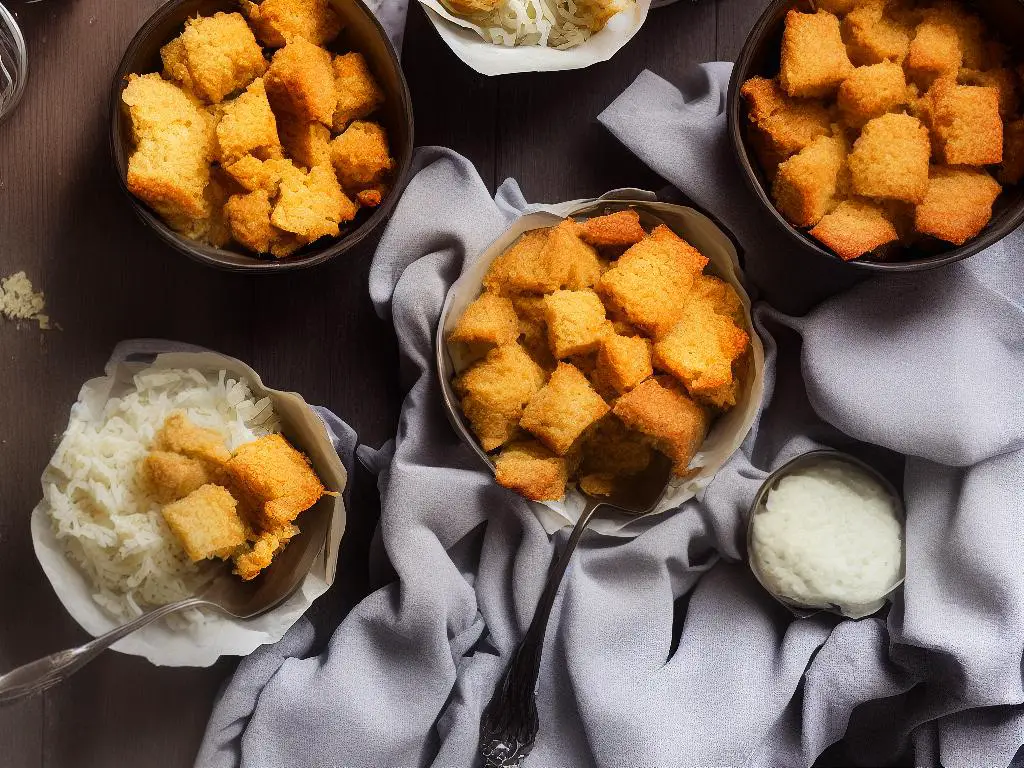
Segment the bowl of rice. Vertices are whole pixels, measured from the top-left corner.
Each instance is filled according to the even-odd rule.
[[[162,343],[128,342],[118,347],[106,369],[106,375],[86,382],[71,410],[68,426],[42,476],[42,499],[33,512],[31,529],[36,554],[60,601],[81,626],[93,636],[100,635],[156,607],[192,596],[224,566],[220,561],[192,562],[164,521],[160,505],[136,471],[169,414],[182,413],[197,426],[218,431],[231,451],[262,436],[281,433],[305,454],[328,490],[342,493],[347,476],[323,420],[299,395],[266,388],[257,373],[240,361],[204,350],[177,351]],[[341,497],[325,497],[306,513],[330,516],[327,543],[297,592],[273,611],[246,622],[202,609],[187,610],[150,625],[112,646],[118,651],[146,657],[155,664],[174,666],[207,666],[223,655],[246,655],[263,643],[275,642],[333,582],[337,561],[337,551],[345,526],[345,506]]]

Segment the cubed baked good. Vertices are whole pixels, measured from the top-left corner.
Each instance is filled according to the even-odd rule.
[[[928,184],[928,170],[931,153],[931,143],[928,131],[917,118],[903,114],[887,114],[867,122],[848,159],[853,189],[856,195],[916,203],[924,199]]]
[[[285,152],[296,164],[309,169],[319,165],[331,165],[332,161],[330,144],[331,138],[330,128],[317,121],[308,122],[297,118],[289,113],[282,113],[282,117],[278,120],[280,139]]]
[[[300,532],[298,527],[290,524],[276,528],[272,531],[261,532],[254,541],[235,554],[232,559],[234,564],[234,573],[245,581],[251,580],[271,564],[274,557],[284,548],[288,541]]]
[[[650,342],[645,338],[637,336],[624,336],[612,333],[602,339],[596,360],[596,370],[600,379],[609,383],[617,393],[626,392],[653,374]]]
[[[1003,162],[999,172],[999,181],[1008,185],[1016,184],[1024,180],[1024,118],[1007,124],[1004,131],[1004,143]]]
[[[291,232],[307,243],[326,236],[338,236],[341,225],[355,218],[358,207],[342,190],[336,175],[329,166],[321,165],[306,171],[293,166],[283,174],[271,219],[274,226],[286,232]]]
[[[786,16],[781,52],[780,85],[791,97],[820,97],[832,94],[853,70],[841,33],[839,19],[834,15],[824,11],[808,14],[790,10]]]
[[[233,163],[222,167],[225,173],[237,184],[247,191],[265,190],[271,198],[276,196],[283,174],[292,167],[292,161],[282,158],[273,158],[265,161],[250,155],[246,155]]]
[[[923,88],[928,88],[935,79],[946,76],[955,76],[963,63],[963,52],[957,30],[948,20],[929,14],[916,28],[904,65],[908,76]]]
[[[597,284],[603,269],[595,249],[581,240],[578,231],[578,226],[574,221],[566,219],[551,229],[541,259],[554,266],[555,272],[565,275],[563,286],[572,290],[584,290]]]
[[[342,23],[327,0],[261,0],[257,2],[241,0],[241,8],[260,41],[268,47],[282,47],[292,37],[300,37],[316,45],[324,45],[333,41],[341,31]]]
[[[275,52],[264,79],[268,96],[275,112],[289,112],[298,119],[309,122],[318,121],[327,126],[332,126],[337,97],[330,53],[301,37],[294,37],[282,48]]]
[[[648,467],[652,458],[652,449],[650,443],[641,433],[630,430],[614,413],[609,413],[588,431],[581,443],[581,455],[580,474],[626,476],[636,475]]]
[[[550,230],[544,228],[526,232],[518,238],[512,246],[493,261],[484,278],[483,283],[488,290],[504,294],[531,293],[542,294],[557,290],[563,286],[568,274],[564,264],[551,263],[546,257],[550,254],[545,249]]]
[[[962,66],[973,69],[985,69],[989,67],[989,52],[993,49],[985,42],[984,25],[980,17],[966,10],[962,4],[948,0],[940,0],[932,6],[921,11],[924,19],[932,18],[953,28],[956,34],[962,57]]]
[[[675,254],[681,264],[697,278],[710,261],[697,249],[664,224],[659,224],[653,228],[651,235],[652,239],[669,247]]]
[[[187,19],[179,43],[172,40],[165,48],[166,56],[162,50],[165,73],[175,78],[203,100],[215,103],[222,101],[228,95],[247,86],[267,70],[267,63],[257,41],[241,14],[218,12],[210,16],[198,16]]]
[[[384,93],[373,76],[363,56],[356,51],[336,56],[333,60],[337,101],[333,122],[335,132],[341,132],[354,120],[367,118],[384,103]]]
[[[885,61],[881,63],[859,67],[840,85],[837,102],[842,115],[848,125],[858,128],[873,119],[889,112],[898,111],[908,103],[910,95],[902,66],[894,62]]]
[[[906,57],[909,51],[911,36],[914,30],[887,13],[887,0],[867,0],[850,11],[842,22],[842,35],[847,44],[847,48],[851,61],[858,66],[877,64],[886,61],[901,63]]]
[[[943,79],[936,82],[929,91],[931,128],[939,158],[949,165],[968,165],[977,166],[1000,163],[1002,159],[1003,143],[1003,125],[999,110],[999,91],[994,88],[958,85],[952,80]]]
[[[594,217],[582,223],[579,227],[579,235],[584,242],[596,247],[627,247],[638,242],[646,237],[646,233],[641,225],[638,213],[633,208],[602,216]]]
[[[515,433],[525,406],[544,385],[548,374],[517,344],[509,344],[492,349],[483,361],[476,363],[455,380],[455,388],[460,397],[462,409],[485,451],[492,451],[509,441]]]
[[[670,332],[655,342],[653,361],[656,368],[669,373],[683,383],[691,394],[696,396],[731,384],[733,377],[732,364],[746,351],[750,337],[729,318],[714,311],[710,304],[702,301],[688,301],[679,320]]]
[[[672,460],[674,475],[683,476],[687,473],[689,464],[700,448],[707,434],[710,423],[709,414],[685,394],[680,386],[669,377],[661,376],[648,379],[618,399],[613,412],[627,427],[650,437],[657,448]]]
[[[899,235],[894,223],[880,204],[860,197],[843,201],[837,208],[828,214],[810,231],[811,235],[832,250],[844,260],[852,260],[874,251],[881,247],[898,241]]]
[[[276,119],[269,103],[262,78],[257,78],[239,96],[224,103],[221,118],[217,124],[216,131],[219,159],[222,164],[230,165],[248,154],[263,160],[281,156],[282,148]]]
[[[270,253],[271,246],[280,231],[272,225],[270,220],[273,208],[266,190],[258,189],[251,192],[233,195],[229,198],[224,207],[224,213],[234,239],[243,246],[259,254]]]
[[[837,205],[845,184],[847,149],[844,137],[823,136],[817,139],[800,152],[782,163],[779,167],[772,186],[772,196],[778,210],[795,226],[804,227],[812,226]]]
[[[962,245],[979,234],[991,219],[993,205],[1001,190],[1001,185],[983,169],[955,168],[936,166],[931,171],[927,195],[924,200],[916,209],[915,224],[918,231],[958,245]]]
[[[201,461],[210,468],[221,469],[232,456],[225,444],[224,436],[215,430],[197,426],[182,412],[178,411],[169,415],[161,428],[154,437],[153,450],[172,452]]]
[[[532,358],[544,369],[550,371],[556,367],[557,363],[551,351],[548,339],[543,296],[519,294],[512,296],[512,302],[519,320],[520,343]]]
[[[804,148],[819,136],[828,135],[831,130],[831,118],[828,111],[821,102],[802,99],[791,99],[781,88],[776,81],[756,76],[745,82],[740,91],[748,106],[748,111],[752,126],[751,140],[762,166],[770,177],[779,163]]]
[[[585,430],[604,416],[611,409],[595,391],[584,375],[572,364],[561,362],[554,371],[546,385],[531,398],[522,415],[520,426],[534,435],[551,450],[560,456],[565,456]]]
[[[545,319],[550,347],[555,358],[562,359],[595,351],[606,336],[612,332],[611,323],[607,320],[604,306],[597,294],[589,290],[572,291],[559,290],[544,297]]]
[[[468,344],[483,344],[496,346],[515,343],[520,335],[519,319],[511,300],[490,292],[484,292],[466,308],[449,337],[449,341]]]
[[[692,300],[699,300],[709,303],[714,311],[733,320],[740,328],[746,324],[746,314],[743,303],[735,289],[727,282],[711,275],[702,275],[695,280],[691,293]]]
[[[292,523],[299,514],[313,506],[325,493],[325,489],[305,456],[279,434],[271,434],[240,446],[227,464],[227,469],[242,498],[258,516],[264,530],[272,530]]]
[[[331,158],[338,176],[344,188],[351,194],[383,183],[394,168],[395,163],[389,152],[386,133],[380,124],[364,121],[355,121],[331,142]]]
[[[742,394],[742,381],[738,376],[734,375],[731,382],[720,387],[709,389],[698,394],[694,399],[701,405],[721,411],[727,411],[737,404]]]
[[[986,71],[967,69],[962,69],[959,74],[958,81],[962,84],[994,88],[998,91],[1000,115],[1004,120],[1010,120],[1019,113],[1020,108],[1019,89],[1019,78],[1012,70],[1004,67],[999,67]]]
[[[525,440],[511,443],[503,447],[495,461],[495,474],[498,484],[515,491],[527,498],[536,501],[552,501],[562,499],[569,477],[569,464],[566,458],[555,454],[537,440]]]
[[[237,511],[237,502],[227,489],[219,485],[205,484],[181,499],[163,507],[162,515],[170,530],[180,542],[189,559],[195,562],[215,557],[226,558],[247,542],[247,528]]]
[[[160,503],[167,503],[181,499],[200,487],[214,481],[207,465],[196,459],[169,451],[151,451],[140,465],[141,477],[146,488]]]

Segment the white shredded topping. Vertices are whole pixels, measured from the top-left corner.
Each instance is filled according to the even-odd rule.
[[[591,35],[601,30],[611,16],[625,9],[633,0],[589,0],[577,3],[573,0],[502,0],[495,11],[471,17],[482,37],[489,42],[507,47],[520,46],[539,46],[565,50],[578,46],[587,41]]]
[[[50,318],[45,312],[45,298],[43,292],[36,292],[24,271],[20,271],[0,280],[0,315],[12,320],[35,320],[41,329],[46,330],[51,328]]]

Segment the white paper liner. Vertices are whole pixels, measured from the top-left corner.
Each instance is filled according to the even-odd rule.
[[[528,45],[509,47],[489,42],[479,35],[479,26],[464,18],[453,14],[438,0],[420,0],[441,38],[464,63],[483,75],[500,75],[525,72],[570,70],[584,68],[609,59],[637,33],[646,19],[652,0],[637,0],[634,6],[623,11],[611,18],[603,29],[592,35],[586,42],[567,50]]]
[[[654,201],[654,195],[640,190],[619,190],[596,200],[576,201],[550,206],[537,206],[517,220],[497,241],[466,267],[448,293],[443,334],[447,337],[468,305],[481,294],[483,278],[493,260],[503,253],[526,231],[551,226],[600,202],[628,205],[657,217],[709,258],[708,272],[730,283],[743,302],[751,348],[747,370],[743,372],[744,394],[735,407],[717,419],[703,445],[689,466],[700,471],[688,479],[674,478],[667,493],[652,513],[641,519],[604,510],[589,528],[605,535],[627,537],[637,535],[645,526],[643,520],[677,507],[694,496],[709,484],[717,472],[740,446],[752,427],[763,398],[764,348],[752,322],[750,300],[741,282],[738,255],[733,242],[710,218],[692,208]],[[584,497],[573,487],[562,501],[532,504],[548,534],[576,522],[585,505]],[[447,345],[447,356],[455,372],[461,372],[469,364],[460,345]]]
[[[242,621],[205,608],[206,621],[183,630],[172,630],[164,621],[157,621],[112,645],[113,650],[146,658],[156,665],[207,667],[224,655],[245,656],[261,645],[276,642],[334,581],[339,547],[346,525],[346,512],[342,496],[348,475],[330,440],[324,423],[299,394],[267,389],[256,372],[238,360],[212,352],[177,352],[159,354],[152,363],[108,362],[105,376],[87,381],[79,393],[80,410],[98,419],[107,400],[133,390],[132,376],[147,367],[193,369],[214,374],[223,370],[235,378],[244,378],[256,399],[269,396],[276,414],[299,449],[308,455],[325,486],[340,493],[335,500],[325,549],[318,555],[300,589],[279,607],[259,617]],[[56,594],[70,615],[94,637],[105,633],[120,625],[92,599],[92,586],[66,555],[53,530],[46,497],[32,511],[31,531],[35,553]],[[58,471],[49,463],[42,476],[44,487]]]

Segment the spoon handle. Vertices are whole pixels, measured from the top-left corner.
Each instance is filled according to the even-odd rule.
[[[57,652],[14,669],[0,677],[0,706],[42,691],[61,682],[93,659],[117,641],[158,619],[178,611],[208,603],[203,598],[194,597],[159,607],[89,642],[77,647]]]
[[[564,548],[549,570],[547,581],[527,632],[517,648],[494,695],[483,713],[481,725],[481,752],[487,768],[518,768],[534,746],[539,725],[535,696],[546,628],[555,597],[569,562],[583,534],[601,503],[589,499],[587,505],[576,524]]]

